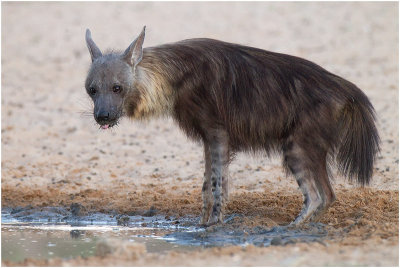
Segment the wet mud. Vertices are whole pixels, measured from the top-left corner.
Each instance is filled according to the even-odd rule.
[[[192,245],[208,247],[217,246],[221,247],[231,245],[252,245],[264,247],[278,245],[284,245],[297,243],[301,242],[305,243],[310,242],[316,242],[323,243],[323,239],[327,236],[328,232],[323,224],[309,224],[300,228],[287,226],[278,226],[271,228],[257,227],[247,230],[243,230],[243,228],[234,228],[227,226],[219,226],[201,231],[193,232],[175,232],[164,236],[167,240],[180,245]]]
[[[245,246],[252,245],[264,247],[299,243],[318,242],[324,244],[323,240],[328,238],[327,226],[323,224],[309,224],[301,227],[277,226],[270,228],[259,226],[251,228],[236,223],[235,219],[243,218],[243,215],[234,214],[227,217],[224,224],[208,227],[203,227],[198,224],[199,218],[182,217],[178,220],[174,217],[158,215],[148,217],[149,211],[145,212],[143,216],[135,215],[112,215],[101,213],[92,213],[82,216],[76,214],[76,207],[82,206],[74,202],[69,209],[54,207],[34,208],[30,207],[7,209],[2,209],[2,261],[20,262],[28,258],[39,260],[46,260],[54,258],[72,259],[77,257],[102,256],[111,253],[115,250],[107,240],[131,243],[138,243],[144,245],[148,253],[162,253],[166,251],[188,251],[201,248],[205,248],[229,246]]]

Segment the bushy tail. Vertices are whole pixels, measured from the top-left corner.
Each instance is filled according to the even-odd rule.
[[[362,95],[358,95],[356,100],[354,97],[343,109],[339,123],[340,127],[339,132],[340,137],[339,138],[340,142],[337,148],[337,154],[336,158],[340,172],[352,180],[356,180],[359,184],[364,185],[369,183],[372,175],[376,155],[380,150],[379,146],[380,140],[378,132],[375,123],[375,112],[373,107],[366,96],[361,93]]]

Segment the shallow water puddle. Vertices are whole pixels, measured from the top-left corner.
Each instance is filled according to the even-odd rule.
[[[292,228],[280,226],[268,229],[263,227],[245,228],[238,224],[229,223],[235,216],[228,217],[226,224],[207,228],[197,226],[198,218],[183,218],[177,219],[161,216],[152,216],[148,217],[140,216],[112,215],[97,213],[84,216],[73,215],[67,210],[60,208],[19,208],[19,209],[2,209],[2,246],[1,250],[2,260],[21,261],[26,258],[45,259],[57,257],[64,258],[86,257],[98,254],[98,244],[109,239],[125,242],[140,243],[145,245],[147,252],[161,253],[169,250],[184,251],[199,249],[205,247],[253,244],[257,246],[284,245],[289,243],[304,242],[321,242],[327,233],[324,226],[320,224],[311,225],[301,229]]]
[[[195,226],[194,219],[177,220],[171,219],[166,220],[164,216],[154,216],[150,217],[109,215],[100,213],[96,213],[85,216],[73,216],[65,210],[57,208],[45,208],[41,209],[2,209],[2,240],[2,260],[21,261],[26,258],[45,259],[57,257],[64,258],[73,258],[79,256],[85,257],[96,255],[96,249],[99,242],[111,239],[144,244],[148,252],[164,252],[170,250],[180,251],[194,249],[192,245],[181,245],[169,242],[163,237],[168,233],[179,231],[191,232],[202,230]]]
[[[124,227],[120,228],[117,226],[81,226],[57,225],[23,226],[14,224],[2,224],[2,260],[21,261],[26,258],[45,259],[56,257],[65,258],[73,258],[79,256],[86,257],[91,256],[96,254],[96,247],[99,242],[111,238],[145,244],[147,252],[163,252],[169,250],[190,250],[194,246],[172,244],[161,238],[165,234],[165,230],[161,230]]]

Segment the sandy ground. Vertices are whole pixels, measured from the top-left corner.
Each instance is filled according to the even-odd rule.
[[[316,243],[264,248],[248,247],[243,249],[238,247],[216,248],[187,253],[149,254],[139,246],[122,250],[120,255],[63,261],[37,262],[29,260],[21,265],[275,265],[357,265],[398,266],[398,7],[398,3],[225,3],[198,2],[186,3],[39,3],[24,3],[2,3],[2,186],[2,207],[31,206],[68,206],[76,201],[85,206],[86,211],[97,211],[125,213],[156,207],[159,213],[175,215],[199,215],[201,206],[201,188],[203,169],[202,146],[187,140],[170,119],[159,119],[144,123],[123,120],[117,129],[106,131],[99,130],[90,114],[92,106],[83,86],[90,59],[84,40],[85,29],[90,27],[94,39],[101,49],[110,48],[125,49],[140,31],[143,25],[147,26],[145,47],[195,37],[209,37],[303,57],[313,61],[357,84],[370,98],[377,111],[382,147],[371,185],[363,190],[337,176],[334,183],[338,199],[321,221],[340,230],[347,228],[348,234],[325,245]],[[230,167],[231,198],[226,212],[245,214],[248,220],[242,223],[247,226],[288,224],[300,210],[301,195],[293,178],[286,178],[278,157],[270,159],[239,154]]]

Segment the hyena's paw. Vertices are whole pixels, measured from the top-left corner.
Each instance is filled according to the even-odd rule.
[[[217,217],[211,217],[206,225],[206,226],[210,226],[222,223],[223,221]]]
[[[222,223],[223,222],[218,219],[216,219],[211,217],[207,220],[205,220],[201,219],[199,223],[199,226],[202,227],[208,227]]]
[[[202,226],[206,226],[208,221],[209,220],[205,220],[204,218],[201,218],[199,222],[199,225]]]
[[[208,226],[207,225],[209,221],[212,210],[212,205],[211,207],[210,203],[207,203],[203,205],[201,217],[200,222],[199,224],[204,226]]]
[[[291,226],[296,226],[296,227],[300,226],[309,222],[309,218],[307,218],[300,214],[300,215],[297,216],[294,221],[293,221],[288,225]]]
[[[199,224],[202,226],[207,226],[209,221],[209,214],[207,215],[202,214]]]
[[[217,224],[223,223],[223,213],[221,212],[217,213],[213,212],[207,224],[209,226]]]
[[[315,210],[309,218],[309,221],[312,222],[316,222],[320,221],[324,214],[325,214],[329,207],[329,205],[327,205],[324,203],[323,203]]]
[[[294,221],[289,224],[289,226],[294,226],[298,227],[308,223],[314,222],[318,222],[321,218],[323,214],[323,213],[318,212],[314,212],[314,213],[310,215],[307,217],[305,217],[302,215],[297,216]]]
[[[297,226],[310,222],[315,222],[319,221],[324,214],[328,207],[326,204],[321,201],[317,202],[315,202],[310,205],[306,206],[308,205],[303,206],[303,208],[301,212],[290,225],[294,225]]]
[[[221,223],[223,223],[223,213],[211,213],[211,210],[213,209],[207,210],[209,209],[204,210],[203,208],[202,215],[200,221],[200,225],[205,226],[205,227]]]

